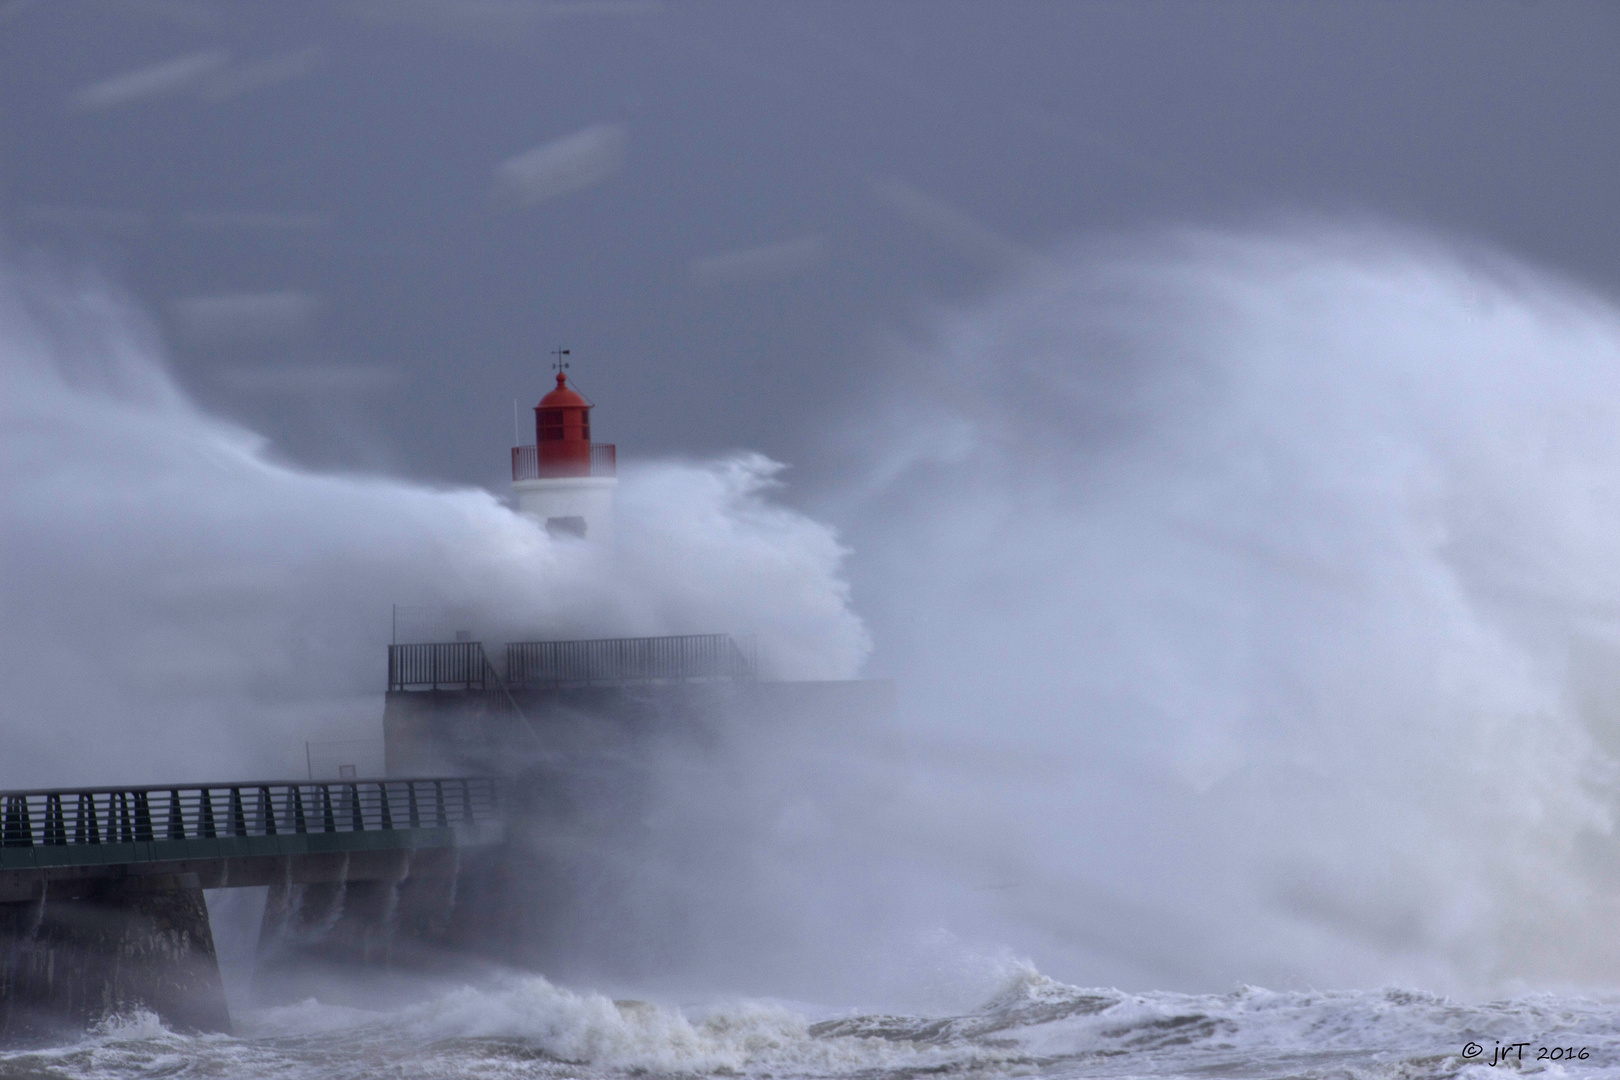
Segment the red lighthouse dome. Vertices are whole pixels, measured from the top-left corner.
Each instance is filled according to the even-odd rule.
[[[559,371],[556,377],[556,387],[543,397],[535,408],[539,476],[587,476],[592,474],[591,459],[590,402],[567,385],[565,373]]]

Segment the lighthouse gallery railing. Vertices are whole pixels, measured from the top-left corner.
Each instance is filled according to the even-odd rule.
[[[616,477],[616,444],[591,443],[588,472],[573,472],[573,466],[569,466],[567,471],[554,472],[540,469],[537,445],[516,446],[512,448],[512,472],[514,481],[578,475],[597,477]]]

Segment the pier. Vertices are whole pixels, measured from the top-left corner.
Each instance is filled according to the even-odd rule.
[[[230,1030],[202,889],[266,885],[283,898],[293,886],[367,882],[397,886],[408,879],[455,877],[461,850],[499,844],[503,834],[499,785],[488,777],[441,776],[329,782],[275,781],[0,792],[0,1042],[26,1039],[138,1006],[188,1030]]]

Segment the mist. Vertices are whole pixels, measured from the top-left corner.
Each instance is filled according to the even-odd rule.
[[[922,310],[912,330],[873,340],[861,358],[868,407],[831,429],[825,449],[845,478],[817,509],[850,544],[855,603],[877,643],[866,673],[898,680],[903,726],[732,732],[718,753],[665,749],[652,838],[622,851],[647,883],[602,928],[642,960],[604,966],[629,983],[685,978],[701,987],[932,1013],[972,1009],[1027,965],[1070,985],[1219,992],[1247,983],[1277,988],[1408,986],[1468,997],[1545,987],[1611,988],[1616,982],[1616,674],[1620,451],[1620,311],[1581,285],[1485,246],[1373,220],[1289,219],[1244,230],[1162,230],[1076,242],[970,304]]]
[[[292,468],[250,430],[205,414],[167,377],[162,340],[140,309],[98,278],[13,267],[3,283],[5,579],[9,746],[0,774],[13,787],[289,772],[311,732],[376,724],[392,603],[468,611],[488,639],[728,631],[756,633],[769,678],[895,677],[900,688],[901,730],[732,730],[707,747],[666,746],[649,783],[649,830],[602,855],[637,875],[609,924],[567,928],[618,945],[596,970],[576,953],[575,982],[932,1008],[972,1005],[1028,964],[1071,984],[1183,990],[1403,984],[1461,994],[1615,982],[1614,728],[1620,397],[1620,312],[1604,296],[1496,250],[1382,223],[1293,220],[1245,230],[1136,232],[1044,252],[971,302],[935,308],[865,349],[866,406],[827,440],[844,479],[808,515],[780,499],[781,467],[757,454],[626,467],[614,553],[553,541],[487,492]]]
[[[1462,994],[1533,985],[1613,985],[1620,966],[1612,938],[1617,878],[1614,835],[1620,511],[1620,316],[1611,300],[1491,248],[1376,221],[1302,219],[1243,230],[1162,230],[1081,242],[973,304],[924,312],[914,330],[872,344],[872,407],[839,433],[850,481],[823,509],[853,545],[856,601],[879,643],[870,668],[899,678],[915,768],[891,846],[932,875],[926,908],[936,923],[983,949],[1008,948],[1066,982],[1144,987],[1413,985]]]

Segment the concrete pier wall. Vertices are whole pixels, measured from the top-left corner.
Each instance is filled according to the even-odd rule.
[[[90,895],[0,904],[0,1044],[45,1042],[90,1026],[107,1016],[147,1009],[177,1031],[229,1032],[230,1022],[203,893],[195,875],[151,876],[102,881]]]
[[[458,875],[417,874],[408,866],[402,876],[382,880],[289,884],[270,888],[260,925],[252,985],[253,1000],[261,1005],[296,1002],[312,997],[370,1008],[415,981],[471,977],[490,962],[487,954],[467,942],[486,942],[488,928],[476,926],[483,908],[476,893],[489,880],[483,868],[502,858],[504,847],[461,853]]]
[[[483,707],[479,693],[398,691],[388,694],[385,728],[389,766],[408,773],[425,767],[505,773],[507,843],[462,864],[453,916],[443,937],[451,953],[539,971],[559,981],[644,980],[672,970],[695,971],[723,952],[768,955],[776,930],[751,909],[776,903],[765,867],[781,848],[774,830],[798,822],[857,821],[891,798],[889,763],[901,754],[894,683],[864,680],[819,682],[725,682],[513,689],[519,721]]]
[[[45,1043],[76,1035],[106,1016],[146,1009],[176,1031],[229,1031],[230,1020],[203,888],[269,887],[269,894],[255,969],[291,968],[326,958],[342,966],[388,968],[406,957],[421,966],[424,949],[436,954],[446,940],[463,858],[478,858],[451,845],[416,849],[409,847],[190,861],[204,872],[162,872],[176,863],[104,864],[0,872],[0,1045]],[[362,835],[382,841],[445,840],[449,829],[405,829]]]

